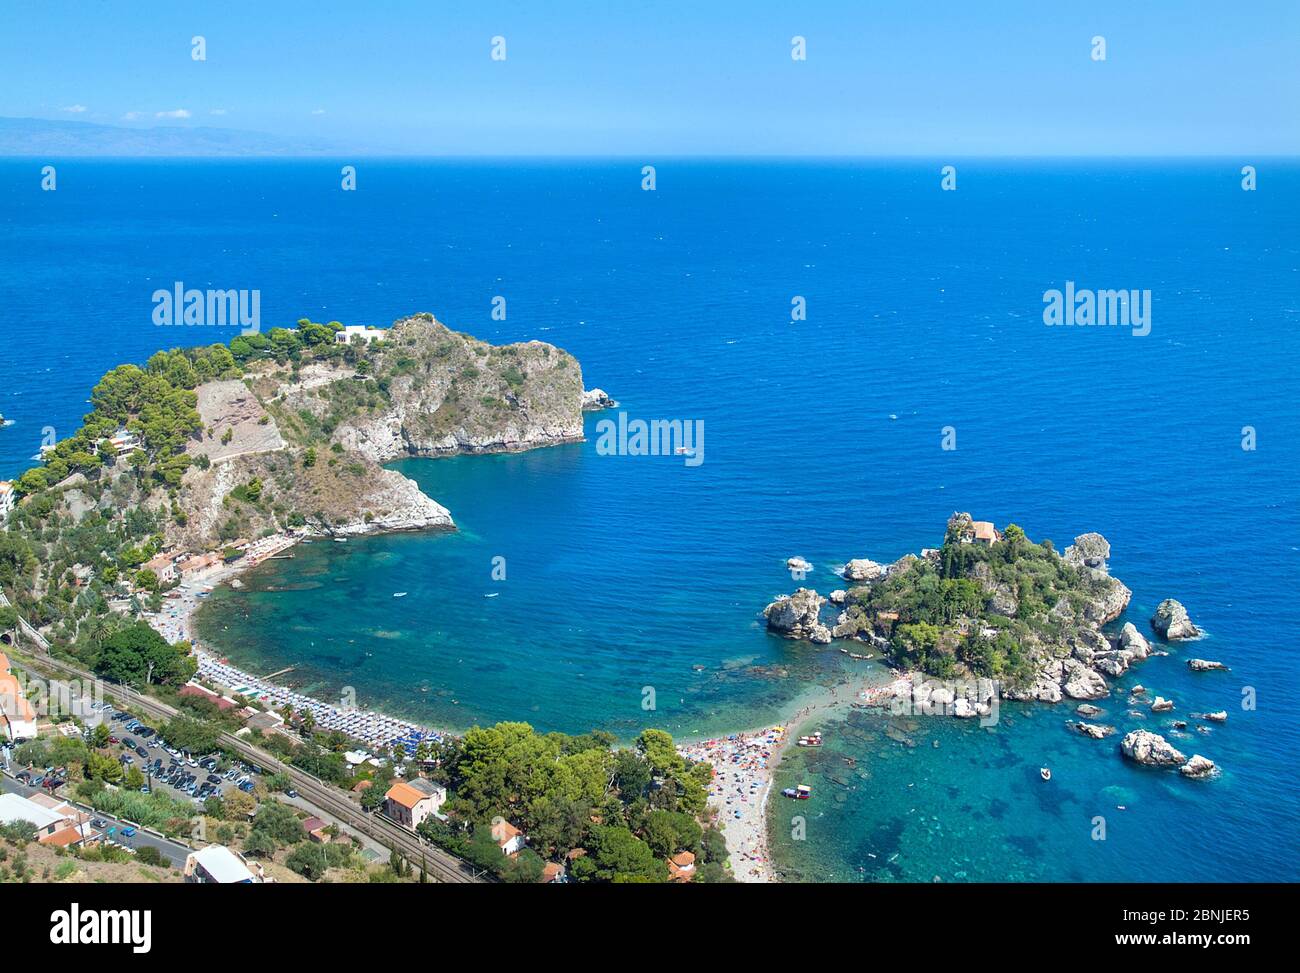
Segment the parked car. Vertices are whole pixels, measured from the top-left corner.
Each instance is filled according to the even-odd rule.
[[[137,832],[136,828],[130,826],[126,826],[121,829],[120,834],[124,837],[133,837]]]
[[[290,788],[285,791],[286,796],[290,798],[296,798],[300,796],[297,791],[291,788]]]

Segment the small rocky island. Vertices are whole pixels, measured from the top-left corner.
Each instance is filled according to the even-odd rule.
[[[785,637],[823,644],[852,639],[875,647],[899,670],[941,680],[916,687],[930,698],[948,704],[953,715],[971,717],[988,713],[995,698],[1056,703],[1066,699],[1082,701],[1078,714],[1093,717],[1102,711],[1086,702],[1111,696],[1111,681],[1154,653],[1151,642],[1130,622],[1113,634],[1102,630],[1122,614],[1130,602],[1132,591],[1109,572],[1110,545],[1100,533],[1081,534],[1061,555],[1048,540],[1035,544],[1014,523],[1003,530],[959,512],[949,518],[942,545],[885,565],[861,557],[848,562],[839,574],[850,585],[825,597],[805,586],[770,603],[763,612],[768,629]],[[1120,751],[1138,763],[1179,766],[1187,776],[1208,776],[1214,765],[1198,755],[1192,763],[1156,734],[1127,735]],[[1151,624],[1162,639],[1194,638],[1200,633],[1181,604],[1171,599],[1162,601]],[[1115,727],[1081,721],[1071,725],[1079,734],[1100,740],[1115,732]],[[787,564],[800,578],[811,566],[800,557]],[[1158,696],[1150,707],[1152,713],[1172,709],[1173,703]],[[1220,668],[1220,664],[1194,660],[1196,670]]]

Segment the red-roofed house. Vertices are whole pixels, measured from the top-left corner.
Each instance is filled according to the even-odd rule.
[[[330,834],[328,833],[329,823],[318,817],[313,816],[306,819],[302,822],[302,826],[312,840],[318,843],[326,843],[330,841]]]
[[[504,820],[497,820],[491,827],[491,835],[506,856],[517,854],[524,847],[526,839],[521,830]]]
[[[682,851],[667,860],[670,881],[679,882],[688,882],[692,880],[695,869],[695,855],[688,851]]]
[[[385,814],[392,820],[405,827],[414,829],[429,816],[435,814],[446,800],[446,789],[423,778],[416,778],[409,782],[399,781],[393,784],[385,795]]]

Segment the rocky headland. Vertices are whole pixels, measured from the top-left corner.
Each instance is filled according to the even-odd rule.
[[[517,451],[583,440],[582,411],[608,407],[614,401],[601,390],[584,391],[580,364],[562,349],[537,341],[495,346],[449,329],[426,313],[396,320],[390,328],[349,335],[341,326],[300,322],[298,327],[234,339],[230,344],[157,353],[145,368],[121,365],[95,389],[96,410],[79,433],[63,443],[26,479],[27,493],[43,491],[78,521],[94,511],[111,518],[130,508],[149,512],[158,522],[162,548],[202,551],[284,530],[336,535],[455,527],[450,512],[408,478],[380,465],[400,458]],[[116,449],[104,445],[115,426],[118,432]]]

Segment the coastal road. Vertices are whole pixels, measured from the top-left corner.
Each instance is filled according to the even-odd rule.
[[[303,800],[322,813],[390,848],[394,848],[415,868],[424,863],[429,880],[450,883],[467,883],[490,881],[480,871],[378,814],[367,814],[353,797],[290,765],[230,734],[221,734],[218,738],[222,747],[263,770],[287,775]],[[104,693],[137,714],[168,720],[179,714],[173,707],[123,686],[102,682]],[[61,661],[48,657],[29,659],[33,665],[78,680],[97,679],[93,675]]]

